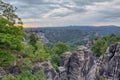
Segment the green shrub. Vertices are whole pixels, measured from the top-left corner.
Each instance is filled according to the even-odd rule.
[[[4,80],[16,80],[15,76],[11,75],[13,74],[9,74],[5,76],[1,79]]]
[[[26,56],[27,57],[32,58],[34,56],[34,52],[35,48],[31,45],[27,43],[28,44],[23,44],[23,49],[21,51],[22,55]]]
[[[15,57],[16,57],[13,51],[15,51],[19,52],[22,48],[22,38],[24,35],[23,28],[19,26],[15,26],[13,23],[2,16],[0,14],[0,65],[9,65],[14,59],[15,61]],[[0,3],[1,4],[3,3]],[[0,1],[1,2],[1,0]]]
[[[55,43],[55,44],[51,50],[52,53],[60,55],[65,52],[70,50],[70,46],[65,43],[61,42],[59,42]]]
[[[15,59],[16,61],[16,55],[11,53],[9,50],[1,50],[0,48],[0,64],[1,66],[5,66],[11,64]]]
[[[47,80],[46,76],[45,75],[43,70],[40,70],[40,71],[34,74],[35,78],[35,80]]]
[[[38,41],[37,41],[36,45],[37,49],[34,54],[33,57],[33,61],[40,61],[49,60],[50,59],[50,55],[49,54],[46,50],[45,46],[40,40]]]
[[[51,61],[54,67],[57,68],[55,67],[59,66],[60,58],[61,57],[57,54],[51,54]]]
[[[120,36],[117,36],[113,34],[105,36],[102,37],[99,37],[95,40],[91,49],[96,57],[99,57],[104,54],[108,46],[110,46],[110,45],[120,41]]]
[[[26,59],[23,59],[21,63],[17,65],[22,73],[25,72],[30,72],[31,74],[33,67],[31,60],[28,58],[24,58]]]

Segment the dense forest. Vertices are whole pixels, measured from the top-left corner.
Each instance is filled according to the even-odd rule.
[[[93,53],[92,55],[96,56],[98,59],[102,54],[103,56],[108,46],[117,42],[120,42],[120,28],[118,27],[113,26],[99,27],[92,27],[88,26],[84,27],[76,26],[65,27],[51,28],[46,28],[32,29],[34,28],[25,29],[22,27],[22,23],[23,24],[21,20],[15,13],[15,8],[11,5],[4,2],[0,0],[0,70],[3,69],[6,71],[4,72],[0,72],[0,80],[47,80],[47,78],[43,69],[37,69],[36,73],[34,70],[34,64],[39,63],[41,63],[45,61],[50,61],[50,62],[55,70],[57,71],[59,66],[60,66],[60,59],[63,53],[68,52],[72,52],[78,49],[82,45],[87,46],[88,42],[91,42],[89,48]],[[36,35],[37,32],[41,32],[45,34],[46,38],[50,41],[47,44],[43,43],[41,39]],[[27,41],[24,42],[24,38],[26,39],[27,36]],[[2,75],[1,73],[5,73],[5,75]]]

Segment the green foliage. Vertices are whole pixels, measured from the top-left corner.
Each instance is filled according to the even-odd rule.
[[[13,11],[13,6],[9,4],[5,3],[0,0],[0,65],[7,65],[9,64],[17,58],[15,58],[16,56],[13,51],[14,50],[18,51],[22,49],[22,43],[21,45],[22,40],[22,36],[23,37],[25,33],[23,32],[23,28],[20,26],[15,26],[16,19],[18,18],[17,15],[16,16],[14,9]]]
[[[11,63],[12,61],[16,59],[15,56],[16,58],[15,54],[11,54],[13,53],[12,50],[18,50],[22,49],[22,43],[21,45],[22,39],[22,37],[24,34],[22,27],[15,26],[12,24],[13,23],[9,21],[1,16],[0,17],[0,65],[7,65]]]
[[[60,55],[65,52],[70,50],[70,46],[65,43],[61,42],[57,42],[57,44],[56,42],[52,49],[52,53]]]
[[[0,66],[9,66],[10,63],[17,59],[17,52],[18,54],[20,50],[24,56],[25,55],[28,58],[24,58],[18,62],[16,67],[18,67],[20,71],[20,73],[15,75],[9,74],[3,77],[2,80],[47,80],[44,74],[44,72],[45,71],[41,70],[34,74],[32,74],[33,67],[32,60],[39,61],[47,60],[49,59],[49,55],[47,51],[47,48],[41,43],[43,42],[38,41],[37,37],[33,34],[31,34],[29,44],[24,44],[24,46],[23,47],[22,40],[22,39],[25,34],[21,25],[19,24],[22,24],[21,19],[15,14],[15,10],[13,6],[9,4],[5,3],[1,0],[0,1]]]
[[[45,75],[43,70],[38,71],[40,72],[35,73],[35,80],[47,80],[46,76]]]
[[[34,34],[36,33],[31,32],[29,38],[30,39],[29,42],[34,48],[35,46],[35,49],[37,49],[36,44],[37,40],[38,42],[38,37]]]
[[[33,76],[30,72],[26,71],[22,73],[20,73],[20,74],[16,76],[16,80],[36,80],[34,78],[34,74]]]
[[[34,54],[34,58],[33,56],[34,60],[35,61],[40,61],[49,60],[50,58],[49,52],[48,54],[47,52],[44,44],[39,40],[38,42],[37,40],[36,47],[37,45],[37,50]]]
[[[0,48],[6,49],[19,50],[22,48],[22,43],[21,45],[22,40],[22,36],[23,37],[25,33],[23,31],[22,27],[20,27],[12,25],[13,24],[1,16],[0,17]]]
[[[2,79],[3,80],[16,80],[15,76],[11,75],[13,74],[7,74],[9,75],[5,75]]]
[[[60,59],[60,55],[56,54],[52,53],[54,54],[51,54],[51,63],[52,63],[54,68],[57,68],[59,65]]]
[[[98,37],[95,41],[91,49],[93,52],[95,56],[99,57],[104,54],[108,46],[111,46],[109,45],[116,43],[114,42],[119,42],[120,40],[120,36],[117,36],[113,34],[105,36],[101,37]]]
[[[50,58],[50,56],[45,45],[40,41],[42,40],[38,40],[35,44],[35,45],[37,49],[36,51],[35,48],[35,47],[30,44],[24,44],[24,49],[23,49],[20,51],[24,54],[23,55],[28,57],[32,59],[32,61],[40,61],[49,60]]]
[[[32,68],[33,68],[31,60],[28,58],[24,58],[26,59],[23,59],[21,63],[17,65],[22,73],[26,72],[30,72],[31,73],[32,72]]]
[[[28,58],[25,59],[21,62],[24,62],[18,65],[18,66],[21,72],[22,73],[17,74],[19,75],[14,75],[14,76],[10,74],[3,77],[2,80],[47,80],[43,70],[41,70],[37,72],[34,74],[32,74],[32,68],[33,70],[32,61],[31,63],[30,59],[26,59]]]
[[[26,72],[21,73],[18,75],[16,75],[16,79],[14,80],[47,80],[43,70],[38,71],[37,73],[33,74],[29,72],[25,71]]]
[[[32,58],[34,55],[34,50],[35,50],[33,46],[27,43],[28,44],[23,44],[23,49],[21,51],[22,54],[27,57]]]
[[[8,64],[12,63],[12,61],[16,60],[16,56],[13,54],[8,50],[4,50],[0,49],[0,64],[1,66],[10,65]]]
[[[51,52],[51,61],[54,67],[57,68],[58,65],[59,67],[60,58],[61,54],[70,50],[70,46],[65,43],[61,42],[58,42],[54,44],[50,52]]]
[[[1,16],[0,17],[0,54],[2,58],[0,59],[0,63],[1,65],[10,64],[10,61],[11,63],[14,59],[15,61],[15,54],[13,54],[13,50],[14,50],[18,51],[22,49],[22,42],[21,44],[22,40],[22,36],[23,37],[25,33],[23,31],[22,27],[15,26],[9,21]]]

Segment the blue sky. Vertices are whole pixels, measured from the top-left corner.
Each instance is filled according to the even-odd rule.
[[[19,16],[20,17],[21,17],[23,21],[25,26],[28,27],[47,27],[51,26],[52,27],[57,26],[61,26],[78,25],[82,25],[80,26],[89,25],[98,25],[96,26],[103,25],[115,25],[120,26],[120,0],[2,0],[13,5],[17,7],[18,8],[17,11],[16,11]]]

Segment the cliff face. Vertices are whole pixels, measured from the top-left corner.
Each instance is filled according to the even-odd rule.
[[[49,41],[46,37],[44,33],[42,32],[32,32],[33,33],[37,36],[37,38],[41,40],[44,44],[47,44]],[[30,32],[26,32],[27,36],[23,38],[23,43],[27,43],[28,40],[31,32]]]
[[[64,71],[60,70],[60,75],[64,74],[64,76],[60,76],[60,80],[102,80],[100,79],[105,80],[120,80],[120,43],[115,43],[117,44],[112,45],[109,47],[108,48],[105,54],[98,59],[94,58],[91,53],[90,50],[85,47],[82,47],[75,52],[71,53],[72,54],[64,53],[63,56],[61,58],[61,66],[63,70],[64,68]]]
[[[56,70],[51,66],[50,62],[44,62],[39,65],[44,64],[43,66],[38,66],[43,68],[48,79],[49,80],[120,80],[120,43],[115,43],[117,44],[112,45],[107,49],[105,54],[99,58],[97,59],[92,55],[90,50],[88,48],[83,46],[80,48],[75,52],[71,53],[72,52],[63,53],[62,57],[61,55],[60,68],[59,66],[58,71],[54,71]]]
[[[40,70],[41,69],[43,69],[48,80],[120,80],[120,43],[118,43],[111,45],[106,51],[106,53],[104,55],[97,59],[93,56],[91,52],[88,48],[83,46],[78,49],[77,51],[73,52],[69,52],[63,53],[63,55],[61,57],[60,66],[59,66],[57,71],[53,68],[50,62],[51,61],[45,61],[41,63],[39,62],[34,64],[33,63],[34,67],[32,71],[33,74]],[[4,70],[0,66],[0,77],[4,76],[6,74]]]

